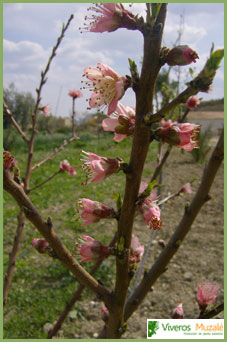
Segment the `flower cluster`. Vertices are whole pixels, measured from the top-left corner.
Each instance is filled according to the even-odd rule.
[[[68,95],[74,99],[83,97],[83,94],[79,91],[81,90],[74,89],[72,90],[70,90],[68,94]]]
[[[118,103],[117,107],[113,115],[109,118],[104,119],[102,123],[102,128],[103,126],[104,131],[110,131],[115,133],[114,138],[115,141],[119,142],[121,141],[128,136],[132,135],[134,130],[135,122],[135,111],[132,107],[126,106],[120,103]]]
[[[113,69],[108,66],[104,64],[98,63],[96,68],[89,66],[84,69],[84,75],[90,80],[85,83],[93,92],[89,101],[90,108],[96,108],[98,107],[103,108],[108,106],[108,115],[112,114],[116,110],[118,101],[121,99],[129,85],[127,78],[116,73]]]
[[[199,133],[200,127],[199,125],[188,123],[183,123],[173,122],[170,120],[162,120],[161,123],[162,126],[155,133],[157,138],[162,140],[162,141],[175,146],[182,148],[187,151],[191,151],[195,148],[198,148],[198,140],[196,140],[197,134]]]
[[[103,204],[99,202],[90,200],[91,199],[82,198],[77,203],[79,212],[81,210],[82,210],[81,214],[81,218],[85,221],[81,226],[85,226],[95,222],[97,222],[101,219],[106,218],[111,218],[115,217],[115,213],[113,209],[109,207],[108,207]]]
[[[109,251],[109,247],[102,244],[101,242],[94,239],[92,237],[83,235],[81,239],[78,241],[80,242],[75,244],[74,251],[75,253],[81,256],[81,262],[85,262],[103,259],[108,257],[110,253]]]
[[[116,30],[121,27],[124,27],[132,30],[136,29],[136,18],[133,13],[125,9],[121,3],[101,3],[87,9],[93,11],[98,14],[94,14],[90,17],[86,16],[85,19],[87,22],[87,26],[83,27],[86,31],[103,33],[101,32],[111,32]]]
[[[122,161],[120,158],[109,158],[101,157],[93,153],[89,152],[82,151],[82,159],[80,159],[84,162],[82,166],[82,167],[87,174],[87,180],[85,184],[89,183],[90,182],[96,182],[100,181],[114,173],[117,173],[120,169]]]
[[[70,165],[68,161],[66,160],[64,160],[60,162],[60,169],[63,171],[67,171],[69,175],[74,176],[76,175],[76,172],[74,167]]]

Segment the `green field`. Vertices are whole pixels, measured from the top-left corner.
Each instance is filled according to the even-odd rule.
[[[51,216],[56,231],[69,250],[73,251],[75,241],[83,234],[90,235],[104,243],[108,243],[116,230],[116,222],[112,220],[103,220],[83,228],[76,212],[76,201],[83,197],[102,202],[107,205],[115,207],[114,193],[117,192],[123,195],[125,177],[123,173],[113,175],[102,182],[82,185],[85,180],[85,175],[81,167],[80,154],[81,150],[92,152],[105,157],[120,157],[128,163],[132,139],[128,138],[120,143],[114,143],[112,133],[102,133],[99,138],[91,134],[83,133],[78,141],[73,142],[62,151],[56,154],[54,158],[33,172],[31,179],[31,187],[37,185],[59,169],[60,160],[66,159],[76,167],[77,176],[71,177],[66,173],[62,173],[46,184],[30,194],[30,198],[44,218]],[[40,255],[31,246],[32,239],[41,236],[30,223],[26,220],[22,241],[12,285],[4,315],[4,339],[15,338],[46,338],[43,328],[45,323],[55,321],[76,290],[78,283],[72,275],[60,262],[45,255]],[[8,193],[4,193],[4,267],[6,271],[9,256],[14,238],[19,210],[15,202]],[[34,159],[34,163],[38,162],[46,157],[55,147],[60,146],[66,137],[60,134],[53,135],[42,135],[37,138]],[[109,259],[100,267],[95,277],[102,280],[107,287],[111,288],[113,279],[114,265],[113,258]],[[23,178],[27,155],[23,141],[18,137],[10,151],[16,158]],[[157,143],[153,143],[149,151],[143,179],[148,181],[155,166],[155,155]],[[83,308],[77,303],[75,307],[78,313],[77,321],[72,326],[72,330],[80,329],[80,320],[83,320]],[[87,290],[83,292],[82,298],[94,298],[94,295]],[[94,263],[90,262],[85,265],[88,271]]]

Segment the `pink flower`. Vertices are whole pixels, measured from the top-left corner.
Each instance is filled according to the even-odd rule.
[[[160,210],[158,206],[155,202],[157,198],[157,196],[155,190],[152,190],[150,195],[143,201],[139,208],[139,210],[143,217],[146,224],[151,228],[155,230],[160,230],[162,225],[162,222],[160,218]],[[140,187],[139,191],[139,195],[140,195],[145,191],[147,187],[147,183],[142,181]]]
[[[75,89],[71,90],[70,90],[68,94],[70,96],[75,99],[78,98],[83,97],[83,95],[79,90]]]
[[[174,319],[183,319],[184,317],[184,313],[183,309],[182,302],[179,302],[177,307],[173,310],[171,317]]]
[[[67,171],[69,175],[74,176],[76,175],[76,172],[74,167],[72,166],[70,166],[69,162],[66,160],[64,160],[60,162],[60,169],[63,171]]]
[[[187,183],[181,188],[181,192],[191,194],[189,193],[193,193],[192,192],[191,184],[190,183]]]
[[[130,29],[136,29],[136,17],[129,11],[124,9],[123,5],[120,3],[102,3],[94,5],[97,7],[91,7],[87,10],[91,10],[97,13],[97,14],[91,16],[91,18],[87,17],[84,19],[88,21],[88,25],[83,28],[86,30],[92,32],[111,32],[121,27],[124,27]]]
[[[100,219],[107,218],[113,218],[115,213],[113,209],[108,207],[103,204],[99,202],[90,200],[91,199],[82,198],[82,199],[78,201],[78,205],[79,209],[82,209],[81,218],[86,221],[81,226],[85,226],[90,224],[94,222],[98,222]]]
[[[110,131],[115,132],[114,139],[115,141],[119,142],[121,141],[128,136],[132,135],[134,130],[135,122],[135,110],[132,108],[124,105],[120,103],[118,103],[116,110],[113,116],[109,118],[103,120],[102,124],[104,131]]]
[[[104,64],[98,63],[96,68],[89,66],[84,69],[84,75],[90,80],[85,83],[90,88],[94,90],[89,101],[90,108],[104,107],[108,105],[108,116],[116,110],[118,101],[122,98],[125,92],[129,85],[126,78],[116,73],[113,69],[108,66]]]
[[[199,283],[197,286],[197,294],[196,299],[198,303],[201,310],[205,310],[207,306],[213,304],[217,297],[220,287],[219,285],[215,285],[211,283],[207,282],[205,283]]]
[[[11,153],[7,151],[3,151],[3,168],[6,169],[8,168],[13,169],[17,162],[14,158]]]
[[[39,108],[39,110],[43,111],[45,117],[49,116],[50,112],[50,105],[48,104],[44,106]]]
[[[46,253],[46,247],[50,246],[49,245],[47,241],[43,238],[34,238],[32,241],[32,246],[41,254]]]
[[[89,152],[82,151],[84,164],[83,163],[82,168],[86,171],[87,175],[87,180],[85,184],[89,182],[96,182],[100,181],[114,173],[117,173],[120,169],[121,164],[122,160],[118,158],[114,159],[115,158],[109,158],[101,157],[93,153]]]
[[[94,260],[98,260],[106,258],[109,256],[109,247],[104,245],[99,241],[93,239],[92,237],[83,235],[80,241],[80,242],[75,245],[74,251],[82,257],[81,262],[86,262]]]
[[[107,324],[109,319],[109,312],[107,308],[105,306],[102,310],[102,314],[101,317],[103,321]]]
[[[171,66],[173,66],[177,65],[182,66],[190,64],[193,62],[195,63],[197,58],[199,58],[198,54],[187,45],[179,45],[170,50],[167,55],[166,60],[167,64]]]
[[[138,237],[137,237],[133,235],[131,241],[130,251],[129,264],[135,264],[139,263],[144,253],[144,246],[141,245],[139,240]]]
[[[200,128],[200,126],[198,125],[187,123],[183,123],[173,122],[170,120],[167,121],[163,120],[161,121],[162,127],[158,130],[156,131],[157,135],[162,141],[175,146],[182,148],[187,151],[191,151],[195,148],[198,148],[198,140],[196,140],[196,138]]]
[[[194,110],[200,103],[200,101],[196,95],[195,96],[191,96],[190,99],[189,97],[186,103],[186,105],[190,110]]]

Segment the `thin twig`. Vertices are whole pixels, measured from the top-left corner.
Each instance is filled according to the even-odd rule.
[[[59,170],[50,176],[45,180],[32,188],[28,189],[27,192],[27,193],[31,193],[30,192],[35,190],[45,184],[51,180],[57,175],[58,175],[58,174],[63,172],[60,168]]]
[[[55,155],[56,154],[61,151],[68,145],[72,142],[78,139],[79,138],[75,136],[75,137],[70,138],[69,140],[65,140],[62,145],[57,148],[55,148],[55,150],[44,159],[38,163],[33,166],[31,170],[31,171],[35,171],[34,170],[42,165],[53,158]]]
[[[26,143],[28,144],[29,143],[29,139],[28,139],[23,131],[13,116],[13,115],[9,109],[6,103],[5,102],[4,100],[3,103],[3,108],[4,112],[10,119],[12,123],[17,130],[18,132]]]
[[[22,208],[17,218],[18,223],[17,224],[17,229],[16,234],[14,238],[13,246],[12,250],[10,254],[9,262],[7,272],[4,280],[3,297],[3,307],[4,309],[7,301],[8,295],[8,294],[12,281],[13,276],[15,268],[16,260],[20,248],[20,244],[24,225],[24,214]]]

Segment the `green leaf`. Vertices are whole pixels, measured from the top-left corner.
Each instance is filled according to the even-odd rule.
[[[152,190],[157,183],[157,180],[152,181],[154,182],[149,183],[147,188],[146,189],[143,193],[142,195],[144,198],[148,197],[151,193]]]
[[[162,5],[162,3],[153,3],[151,4],[152,8],[152,19],[156,19],[157,18]]]
[[[119,193],[115,193],[114,191],[114,196],[117,208],[119,211],[121,209],[122,205],[121,195]]]

